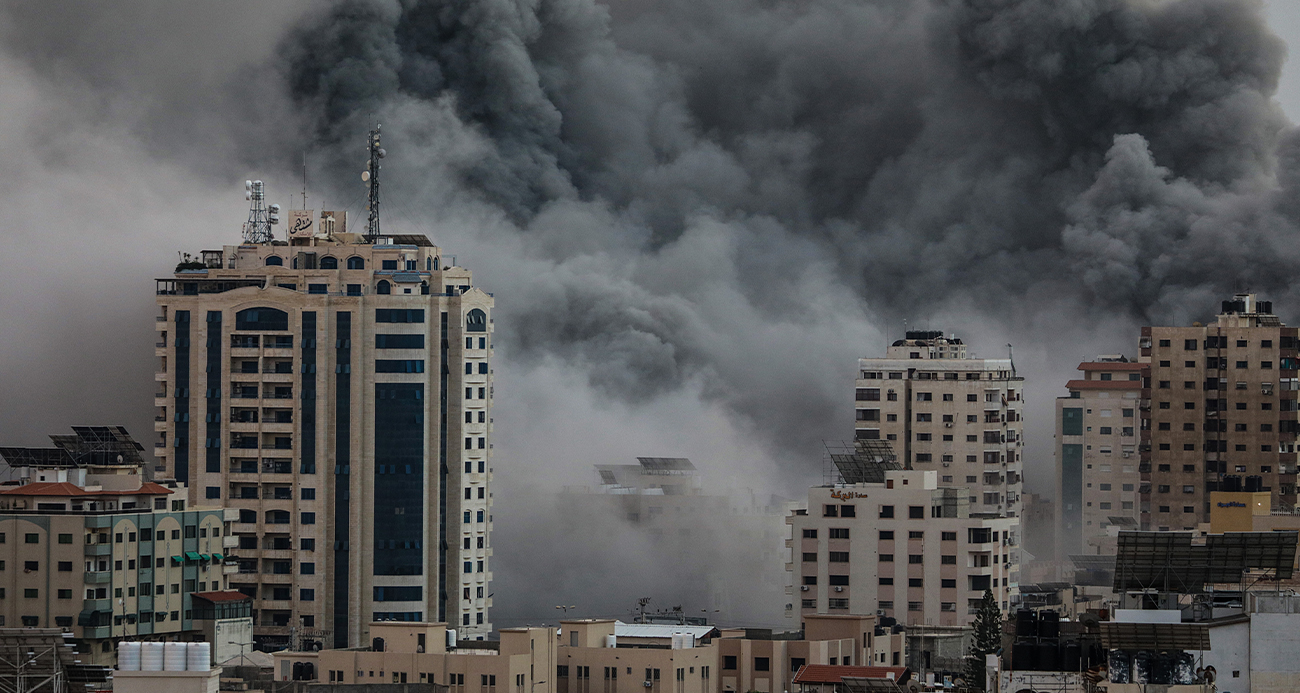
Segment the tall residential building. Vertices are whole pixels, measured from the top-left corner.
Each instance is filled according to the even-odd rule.
[[[1297,422],[1297,328],[1283,326],[1267,301],[1258,301],[1254,294],[1239,294],[1222,304],[1222,311],[1214,324],[1185,327],[1143,327],[1141,337],[1141,361],[1150,368],[1149,425],[1143,425],[1140,499],[1141,527],[1152,530],[1191,530],[1210,519],[1210,493],[1217,491],[1270,491],[1274,509],[1292,510],[1296,503],[1296,444]]]
[[[157,455],[160,466],[189,486],[192,501],[219,502],[239,510],[237,555],[241,566],[230,585],[254,598],[255,640],[262,646],[350,647],[367,641],[373,621],[445,621],[469,639],[490,633],[491,430],[493,297],[473,285],[470,270],[446,263],[439,249],[423,235],[360,235],[347,232],[343,212],[290,211],[289,241],[271,240],[259,201],[260,183],[253,183],[253,205],[243,244],[225,246],[179,265],[174,276],[157,280]]]
[[[1148,365],[1117,356],[1098,356],[1095,361],[1080,363],[1081,378],[1067,382],[1068,396],[1056,399],[1056,493],[1060,503],[1057,542],[1061,558],[1079,554],[1114,554],[1117,532],[1123,529],[1137,529],[1140,521],[1139,500],[1141,452],[1139,438],[1146,413],[1142,408]]]
[[[88,663],[113,663],[115,656],[114,642],[123,638],[176,639],[202,638],[216,616],[206,606],[213,595],[223,595],[234,564],[227,566],[224,554],[232,518],[219,506],[186,502],[185,489],[169,479],[161,483],[145,481],[139,445],[120,427],[74,427],[74,434],[53,436],[56,448],[0,448],[0,456],[18,478],[0,486],[0,626],[11,628],[61,628],[77,640],[78,651]],[[240,613],[222,613],[223,631],[234,637],[238,632]],[[246,607],[242,614],[243,625],[250,626]]]
[[[1015,546],[1020,518],[973,514],[965,489],[939,487],[935,471],[882,469],[857,477],[845,473],[846,478],[872,479],[810,488],[807,510],[797,510],[786,519],[791,528],[790,592],[801,603],[796,618],[809,614],[874,614],[895,618],[906,626],[969,626],[985,591],[990,589],[1006,611],[1017,593],[1018,553]]]
[[[1024,379],[1017,375],[1011,359],[969,359],[962,340],[935,332],[911,332],[888,348],[886,358],[860,358],[856,394],[856,439],[887,440],[901,464],[910,469],[935,470],[940,488],[969,488],[971,511],[1012,517],[1020,515],[1023,467],[1022,402]]]

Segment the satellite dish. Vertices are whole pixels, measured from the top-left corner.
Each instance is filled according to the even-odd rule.
[[[257,187],[262,187],[263,183],[261,180],[255,180],[254,182],[253,180],[253,185]]]
[[[379,158],[383,158],[386,156],[386,152],[383,148],[379,148],[377,151],[377,155]]]
[[[270,215],[268,219],[269,223],[273,225],[278,224],[279,220],[278,216],[272,215]]]
[[[245,183],[246,190],[251,190],[252,185],[252,181],[250,180],[246,180]]]
[[[251,198],[251,191],[246,191],[245,198],[246,200],[250,200]]]
[[[277,214],[280,210],[280,205],[276,204],[272,204],[268,207],[271,214]]]
[[[370,175],[369,171],[363,171],[361,175],[361,180],[364,182],[368,182],[370,179]]]

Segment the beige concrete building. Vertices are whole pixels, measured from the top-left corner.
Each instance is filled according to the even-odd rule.
[[[940,487],[968,489],[970,505],[975,511],[1013,517],[1019,516],[1022,504],[1024,379],[1016,374],[1012,360],[967,358],[967,346],[955,337],[945,338],[942,332],[911,332],[888,348],[886,358],[860,358],[856,394],[856,437],[860,439],[882,439],[888,442],[905,468],[936,471]]]
[[[1147,364],[1132,362],[1122,356],[1099,356],[1096,360],[1078,365],[1083,377],[1067,382],[1068,397],[1057,398],[1055,447],[1057,495],[1061,508],[1056,541],[1063,558],[1079,554],[1114,554],[1117,531],[1124,529],[1136,529],[1140,521],[1139,506],[1140,466],[1139,437],[1144,416],[1142,395],[1149,370]]]
[[[1273,508],[1288,511],[1296,506],[1296,443],[1297,421],[1297,329],[1283,326],[1267,301],[1259,301],[1254,294],[1239,294],[1224,303],[1215,323],[1185,327],[1143,327],[1140,361],[1150,367],[1150,379],[1142,399],[1149,402],[1149,430],[1142,430],[1142,461],[1139,511],[1143,530],[1192,530],[1210,518],[1210,494],[1216,491],[1269,491]]]
[[[786,519],[792,528],[791,559],[786,568],[792,577],[791,594],[798,597],[800,608],[791,617],[802,620],[809,614],[872,614],[893,617],[905,625],[949,626],[968,625],[985,590],[992,590],[1004,610],[1009,608],[1019,579],[1015,538],[1018,534],[1019,518],[972,513],[966,489],[939,487],[936,471],[882,469],[880,481],[815,487],[809,490],[808,510],[797,511]]]
[[[719,647],[716,639],[704,637],[697,642],[692,634],[717,633],[712,627],[626,624],[604,619],[561,620],[555,672],[557,693],[715,693],[718,683]],[[679,636],[674,638],[674,633],[688,633],[689,643]],[[620,636],[620,629],[624,632],[635,632],[636,636]]]
[[[724,629],[720,640],[721,672],[719,693],[743,691],[760,691],[764,693],[796,690],[794,676],[806,665],[859,665],[876,663],[882,666],[899,666],[905,656],[906,637],[899,628],[879,625],[882,619],[875,616],[809,614],[803,617],[804,633],[775,633],[761,629]]]
[[[284,651],[275,653],[274,671],[278,681],[307,680],[336,684],[431,683],[446,685],[451,693],[555,693],[556,631],[550,627],[501,629],[499,641],[479,643],[461,640],[448,647],[457,634],[440,623],[373,622],[366,628],[372,639],[366,647],[305,652]]]
[[[175,276],[157,280],[157,465],[190,488],[190,502],[224,503],[240,513],[234,529],[239,571],[230,584],[254,598],[256,641],[263,647],[353,646],[367,642],[370,622],[445,620],[460,629],[462,637],[482,637],[490,632],[492,427],[492,297],[474,285],[470,271],[448,262],[424,235],[360,235],[347,233],[344,213],[297,210],[289,240],[228,245],[178,266]]]
[[[234,565],[225,566],[224,545],[233,520],[221,507],[189,504],[184,487],[169,481],[145,482],[134,442],[118,427],[76,427],[74,436],[54,436],[58,448],[0,448],[0,455],[21,477],[0,486],[0,626],[67,629],[79,642],[79,651],[95,663],[113,662],[115,639],[192,639],[200,637],[205,623],[216,615],[202,612],[206,602],[195,595],[225,590]],[[99,454],[92,456],[80,454],[93,447]]]

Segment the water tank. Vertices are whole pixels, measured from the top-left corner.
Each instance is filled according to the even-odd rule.
[[[1037,614],[1031,610],[1027,609],[1021,609],[1016,612],[1016,623],[1015,630],[1017,638],[1030,638],[1037,637]]]
[[[1221,485],[1221,489],[1225,492],[1241,492],[1242,488],[1242,481],[1240,476],[1234,475],[1228,475],[1223,478]]]
[[[123,641],[118,643],[118,669],[124,671],[139,671],[141,666],[141,642],[135,642]]]
[[[1263,487],[1263,476],[1252,475],[1245,478],[1245,492],[1260,492]]]
[[[1108,664],[1109,682],[1114,683],[1129,683],[1131,679],[1131,669],[1132,665],[1129,655],[1125,651],[1119,650],[1110,650],[1108,654]]]
[[[1043,671],[1060,671],[1059,644],[1053,640],[1048,640],[1037,643],[1037,665],[1036,670]]]
[[[1031,671],[1036,669],[1037,661],[1035,645],[1032,641],[1026,640],[1018,640],[1014,642],[1012,649],[1012,669],[1019,671]]]
[[[207,642],[194,642],[188,644],[187,651],[187,670],[192,671],[209,671],[211,664],[211,644]]]
[[[879,625],[883,627],[890,627],[894,626],[897,622],[895,618],[891,617],[882,617],[878,619]]]
[[[691,633],[683,633],[683,638],[682,643],[683,649],[691,649],[695,647],[695,636]]]
[[[605,636],[605,648],[617,648],[617,636],[613,634],[609,634]]]
[[[140,669],[143,671],[162,671],[164,668],[164,643],[158,642],[141,642]]]
[[[455,649],[457,642],[457,631],[454,629],[446,629],[446,645],[447,649]]]
[[[682,633],[673,633],[671,636],[671,649],[676,650],[683,648],[682,639]]]
[[[164,663],[163,670],[168,671],[186,671],[186,658],[187,652],[186,643],[178,642],[168,642],[164,644]]]
[[[1039,638],[1055,638],[1059,637],[1059,614],[1054,610],[1044,610],[1039,614],[1038,633]]]
[[[1077,672],[1082,670],[1082,649],[1080,645],[1076,640],[1063,644],[1062,651],[1062,671]]]

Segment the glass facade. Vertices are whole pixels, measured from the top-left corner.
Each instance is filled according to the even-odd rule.
[[[376,383],[375,420],[375,471],[373,487],[377,506],[382,500],[383,512],[376,512],[374,523],[374,575],[423,575],[424,427],[424,385],[420,383]]]
[[[190,414],[189,401],[190,357],[190,311],[176,311],[174,337],[175,357],[174,420],[177,424],[175,428],[174,441],[175,458],[174,475],[177,481],[188,484],[190,478],[189,429],[188,423]]]
[[[302,324],[301,351],[302,349],[301,405],[299,413],[301,430],[300,448],[301,474],[316,474],[316,337],[317,315],[314,311],[304,311],[301,318]]]
[[[445,623],[448,594],[447,588],[448,552],[448,482],[449,472],[447,442],[448,427],[449,339],[448,312],[442,311],[440,322],[440,345],[439,418],[439,528],[440,532],[439,547],[437,619]]]
[[[206,402],[205,463],[206,471],[210,473],[221,473],[222,445],[221,423],[222,361],[223,340],[222,329],[223,320],[221,311],[208,311],[206,315],[207,335],[205,347],[206,351]]]
[[[236,331],[288,331],[288,314],[284,311],[272,308],[261,307],[242,310],[236,313]]]
[[[348,644],[349,621],[348,616],[350,504],[350,418],[351,312],[339,311],[336,316],[335,348],[336,370],[335,494],[333,587],[333,627],[335,648],[346,648]]]

